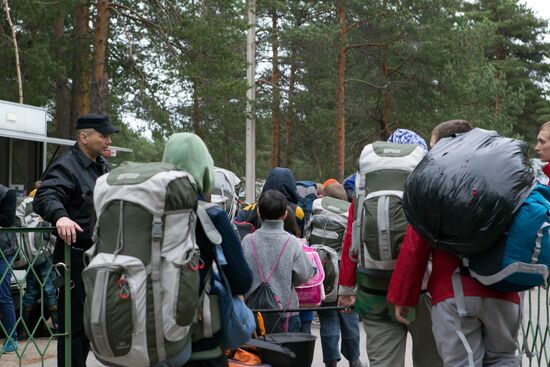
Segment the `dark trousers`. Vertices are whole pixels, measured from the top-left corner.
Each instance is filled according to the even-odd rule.
[[[82,256],[83,256],[83,250],[74,247],[71,251],[71,279],[74,285],[71,291],[71,337],[72,355],[70,367],[86,367],[86,361],[90,348],[90,342],[84,333],[83,316],[85,296],[82,274],[84,267]],[[62,333],[65,329],[65,297],[64,288],[61,287],[58,302],[58,310],[59,328]],[[58,337],[57,349],[58,357],[57,367],[69,367],[65,365],[65,336]]]

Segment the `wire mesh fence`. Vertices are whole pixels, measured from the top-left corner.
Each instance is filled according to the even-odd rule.
[[[65,365],[70,367],[70,312],[65,313],[66,332],[60,333],[56,327],[56,296],[58,287],[64,287],[68,295],[70,291],[70,278],[61,276],[67,271],[65,264],[70,265],[70,251],[68,245],[65,252],[65,263],[51,263],[52,240],[50,227],[36,228],[0,228],[0,235],[6,233],[15,236],[18,245],[15,253],[7,257],[0,248],[0,287],[6,280],[9,284],[15,315],[15,321],[6,320],[5,312],[0,311],[0,336],[3,340],[0,350],[0,363],[1,367],[30,366],[42,366],[51,365],[57,354],[57,337],[66,337]],[[522,366],[550,366],[550,326],[548,322],[550,318],[550,292],[548,287],[538,287],[522,294],[523,319],[518,339],[518,349],[522,354]],[[70,300],[67,296],[65,309],[70,310]],[[17,345],[16,351],[10,352],[13,345]]]

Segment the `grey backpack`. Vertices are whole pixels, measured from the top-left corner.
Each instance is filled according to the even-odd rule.
[[[344,236],[348,221],[348,211],[350,206],[349,202],[330,197],[325,197],[314,200],[312,207],[312,214],[309,222],[306,227],[306,237],[310,246],[315,245],[324,245],[332,248],[339,253],[341,252]]]
[[[86,252],[89,262],[82,274],[86,295],[84,314],[84,327],[97,359],[106,365],[135,367],[158,366],[183,366],[191,356],[191,337],[190,328],[195,321],[199,304],[199,271],[200,255],[195,239],[195,227],[199,210],[195,182],[191,175],[165,163],[127,163],[97,179],[94,194],[94,204],[97,217],[94,246]]]
[[[312,207],[312,214],[309,222],[306,227],[306,237],[310,246],[317,251],[323,264],[323,268],[325,275],[323,283],[326,295],[323,304],[331,303],[337,301],[339,273],[339,261],[341,254],[344,236],[348,221],[349,202],[330,197],[324,197],[314,200]]]
[[[359,168],[356,178],[356,188],[354,200],[354,219],[352,233],[352,247],[350,252],[351,258],[358,257],[361,267],[389,273],[393,270],[406,230],[407,222],[402,206],[403,191],[406,180],[409,175],[423,158],[425,154],[417,144],[401,144],[379,141],[365,146],[359,158]]]
[[[55,245],[56,239],[53,234],[45,232],[25,232],[20,236],[22,248],[25,255],[23,258],[27,264],[39,265],[45,262],[48,258],[52,256]],[[16,216],[21,227],[32,228],[51,227],[51,224],[43,220],[38,214],[34,212],[33,205],[33,197],[26,197],[16,209]]]

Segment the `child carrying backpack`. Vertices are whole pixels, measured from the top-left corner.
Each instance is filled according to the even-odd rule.
[[[281,313],[264,313],[263,317],[267,333],[284,331],[293,332],[298,332],[300,328],[300,321],[298,313],[285,313],[285,309],[299,307],[295,286],[305,283],[312,277],[314,270],[296,237],[288,234],[284,229],[284,219],[287,214],[287,200],[283,194],[275,190],[266,190],[260,197],[258,201],[258,209],[262,222],[262,226],[252,234],[246,236],[242,243],[245,258],[254,274],[251,290],[245,295],[245,300],[250,309],[260,309],[264,308],[281,309]]]
[[[325,273],[325,284],[326,298],[322,306],[336,306],[338,297],[339,260],[341,256],[345,231],[348,223],[348,212],[350,204],[347,200],[347,195],[343,185],[334,180],[330,183],[327,179],[324,185],[322,197],[314,201],[312,215],[306,235],[310,244],[321,256]],[[359,315],[354,312],[341,312],[334,310],[319,310],[320,333],[324,364],[328,367],[334,367],[341,357],[338,345],[341,338],[341,354],[348,360],[351,367],[362,366],[360,358],[360,346]]]
[[[43,290],[43,302],[45,305],[45,312],[50,314],[54,328],[57,328],[57,304],[56,291],[52,282],[54,272],[52,269],[52,254],[55,243],[55,239],[54,235],[46,232],[27,232],[22,235],[21,239],[25,256],[29,263],[26,278],[26,288],[23,298],[23,319],[28,329],[32,331],[38,321],[40,312],[35,312],[40,308],[41,296],[41,287]],[[36,181],[35,188],[21,203],[17,208],[16,215],[20,223],[21,227],[33,228],[50,227],[50,223],[44,221],[39,215],[34,212],[33,206],[34,194],[42,181]],[[27,339],[29,335],[23,327],[19,337],[23,340]]]

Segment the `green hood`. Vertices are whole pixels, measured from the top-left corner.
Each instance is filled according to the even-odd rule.
[[[212,189],[214,182],[214,165],[213,160],[203,140],[198,136],[192,133],[176,133],[171,136],[166,143],[162,160],[164,162],[170,163],[182,170],[185,170],[193,176],[197,184],[199,191],[203,194],[208,194]]]

